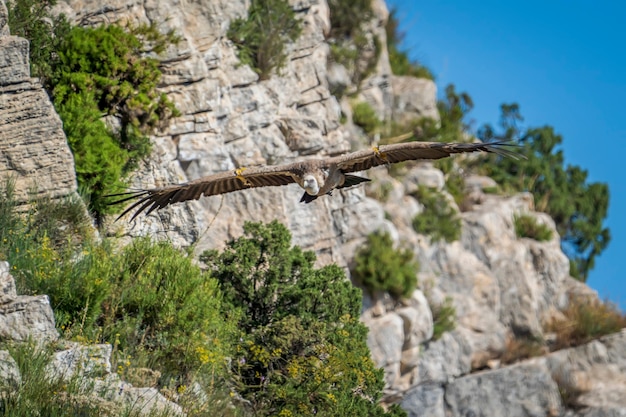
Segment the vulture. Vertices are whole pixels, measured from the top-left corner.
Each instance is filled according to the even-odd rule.
[[[515,145],[505,140],[486,143],[480,142],[474,143],[410,142],[376,146],[368,149],[331,157],[312,159],[280,165],[244,167],[203,177],[186,183],[109,195],[120,198],[108,204],[120,204],[131,200],[135,200],[117,219],[134,210],[131,221],[143,212],[147,215],[153,211],[176,203],[197,199],[203,196],[213,196],[256,187],[279,186],[295,183],[305,190],[300,202],[309,203],[324,195],[331,194],[333,190],[350,187],[371,180],[351,173],[369,169],[376,166],[392,164],[410,160],[434,160],[460,153],[485,152],[518,159],[524,156],[506,148]]]

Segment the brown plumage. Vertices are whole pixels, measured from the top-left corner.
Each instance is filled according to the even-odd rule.
[[[131,220],[143,212],[147,215],[153,211],[175,203],[251,188],[270,186],[279,186],[296,183],[306,190],[300,201],[308,203],[325,194],[329,194],[334,189],[349,187],[370,180],[349,173],[366,170],[377,166],[411,160],[426,159],[439,159],[458,153],[485,152],[498,154],[517,159],[524,156],[505,148],[514,145],[508,142],[470,143],[408,142],[381,146],[324,159],[314,159],[282,165],[243,168],[207,176],[182,184],[173,185],[112,195],[124,197],[109,204],[117,204],[132,200],[138,199],[120,215],[118,219],[136,209]]]

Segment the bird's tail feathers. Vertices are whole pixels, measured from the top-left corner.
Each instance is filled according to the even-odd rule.
[[[339,188],[345,188],[354,186],[364,182],[367,182],[372,181],[368,178],[366,178],[354,175],[349,174],[345,174],[344,177],[345,179],[343,185],[336,187]]]
[[[304,192],[300,200],[301,204],[303,202],[307,204],[315,200],[318,196],[311,195],[306,192]]]

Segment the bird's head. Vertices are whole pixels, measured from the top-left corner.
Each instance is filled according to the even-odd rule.
[[[316,195],[319,193],[320,187],[317,180],[313,175],[309,174],[308,174],[303,177],[303,187],[306,192],[310,195]]]

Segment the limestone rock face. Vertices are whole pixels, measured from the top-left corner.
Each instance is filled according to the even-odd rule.
[[[3,386],[15,386],[21,384],[21,377],[17,363],[15,361],[7,351],[0,351],[0,380],[3,384]]]
[[[47,94],[37,80],[30,77],[28,41],[22,38],[11,36],[7,25],[8,15],[4,2],[0,2],[0,179],[3,187],[6,180],[11,179],[15,182],[15,198],[18,203],[26,202],[33,191],[36,196],[44,196],[55,198],[69,195],[75,193],[77,188],[74,169],[74,162],[63,131],[61,122]]]
[[[0,340],[26,341],[30,339],[41,341],[53,341],[59,337],[55,327],[53,311],[52,310],[47,295],[35,296],[18,296],[15,291],[15,283],[10,273],[10,265],[6,262],[0,262]]]
[[[436,105],[436,84],[431,80],[406,76],[399,76],[393,75],[390,78],[394,101],[393,102],[393,116],[399,123],[403,123],[419,117],[429,118],[439,122],[440,117]]]
[[[467,415],[486,416],[498,415],[517,416],[556,416],[560,415],[583,416],[622,416],[626,407],[626,391],[625,376],[626,329],[620,333],[611,335],[581,346],[552,353],[547,356],[528,360],[521,363],[500,369],[471,374],[455,380],[446,386],[445,395],[446,415],[461,416]]]
[[[77,1],[67,0],[58,8],[80,24],[93,25],[103,22],[157,23],[162,31],[173,29],[182,39],[178,45],[172,46],[161,56],[163,76],[161,89],[175,102],[182,114],[167,128],[153,136],[153,156],[134,176],[132,186],[146,188],[185,181],[225,170],[254,165],[285,163],[311,156],[333,155],[349,150],[350,145],[339,122],[340,108],[336,98],[330,94],[327,73],[329,48],[324,36],[330,26],[328,6],[325,1],[300,1],[291,3],[303,25],[303,34],[294,44],[288,45],[290,59],[280,75],[261,82],[249,67],[240,65],[233,45],[225,36],[230,20],[246,15],[247,1],[195,2],[182,7],[148,2],[117,2],[103,6],[99,0]],[[287,225],[293,234],[295,243],[318,254],[320,264],[331,262],[346,266],[352,254],[344,248],[352,249],[363,241],[364,235],[383,226],[384,217],[379,205],[366,201],[362,188],[337,192],[330,198],[322,198],[314,204],[298,204],[302,190],[294,186],[261,189],[204,199],[165,209],[121,227],[128,236],[151,235],[165,237],[181,247],[195,243],[197,252],[223,246],[226,241],[241,235],[244,221],[270,221],[276,219]],[[390,72],[387,62],[365,85],[363,89],[382,97],[377,91],[388,86],[384,80]],[[384,35],[384,13],[372,25]],[[385,3],[377,2],[377,10],[386,11]]]
[[[532,364],[522,364],[509,367],[505,369],[474,374],[457,379],[446,387],[445,400],[451,415],[493,416],[497,415],[516,416],[558,416],[561,411],[561,402],[558,387],[545,368]]]

